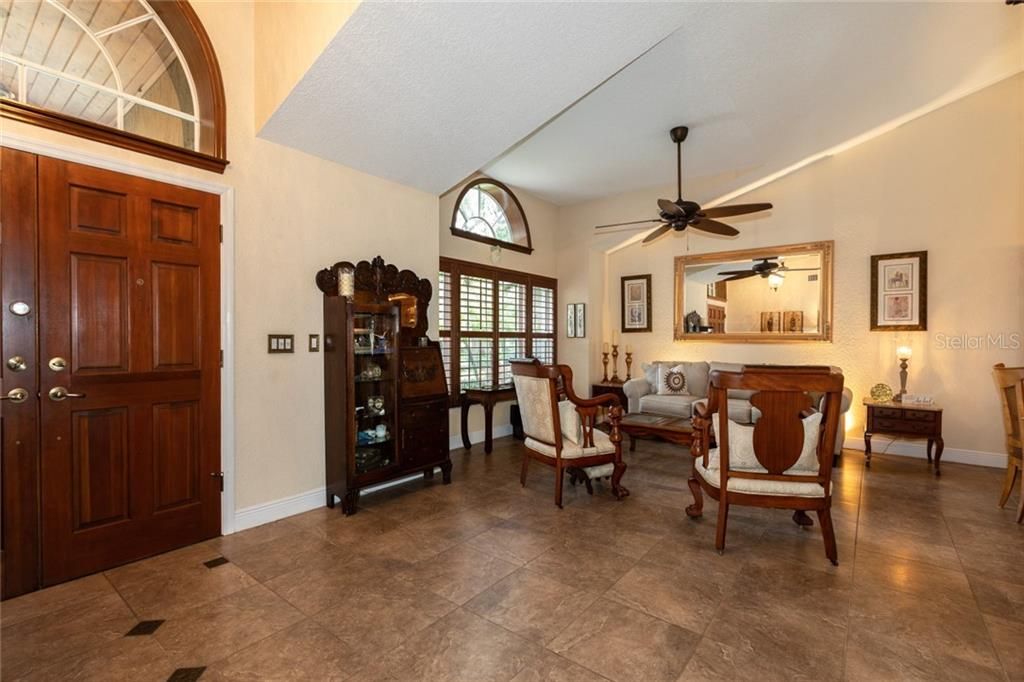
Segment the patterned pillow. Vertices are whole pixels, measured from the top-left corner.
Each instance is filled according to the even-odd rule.
[[[671,367],[667,365],[659,365],[658,372],[657,391],[658,395],[689,395],[683,365],[678,365]]]

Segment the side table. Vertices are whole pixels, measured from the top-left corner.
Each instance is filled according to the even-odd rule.
[[[934,474],[940,476],[940,463],[944,448],[944,442],[942,436],[942,408],[935,404],[889,402],[878,402],[865,398],[863,402],[867,409],[866,427],[864,432],[865,452],[865,467],[870,467],[872,453],[871,442],[873,434],[882,434],[900,438],[919,439],[927,439],[927,458],[930,465],[933,461],[933,447],[934,449]]]

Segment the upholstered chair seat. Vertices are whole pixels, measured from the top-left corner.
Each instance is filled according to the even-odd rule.
[[[563,476],[568,473],[572,482],[585,482],[588,492],[593,493],[592,480],[610,476],[613,494],[620,500],[628,495],[628,490],[620,484],[626,466],[621,457],[621,436],[618,425],[623,413],[617,396],[608,394],[591,399],[581,399],[573,392],[571,367],[563,365],[544,366],[535,360],[511,360],[510,364],[526,437],[520,484],[525,487],[530,460],[534,459],[555,468],[556,478],[555,503],[562,508]],[[596,428],[600,407],[607,410],[610,434]]]
[[[794,510],[794,521],[802,526],[813,524],[806,511],[814,510],[818,515],[828,559],[837,565],[838,558],[831,516],[831,494],[832,444],[836,440],[843,396],[843,375],[832,367],[745,366],[736,371],[712,370],[709,397],[695,406],[692,475],[688,482],[695,501],[686,510],[690,518],[701,518],[703,505],[702,494],[706,493],[719,502],[715,545],[720,552],[724,551],[729,508],[734,504]],[[734,400],[736,395],[749,402],[754,419],[735,414]]]

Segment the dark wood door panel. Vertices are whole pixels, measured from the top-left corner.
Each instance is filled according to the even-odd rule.
[[[153,434],[152,461],[153,459],[155,512],[173,509],[184,505],[201,503],[200,492],[203,475],[201,467],[200,422],[200,403],[194,400],[154,404],[152,412]]]
[[[22,358],[26,369],[15,371],[0,361],[0,390],[5,395],[14,388],[24,388],[30,397],[25,402],[15,403],[9,400],[0,402],[0,439],[2,446],[0,457],[0,497],[3,503],[0,518],[0,555],[2,562],[0,573],[0,596],[7,598],[37,589],[40,583],[39,547],[39,402],[36,397],[39,389],[38,322],[36,285],[37,243],[37,156],[3,147],[0,152],[0,283],[3,304],[0,313],[0,356],[5,360],[17,356]],[[27,315],[15,315],[9,305],[17,301],[25,302],[32,311]]]
[[[128,203],[126,194],[99,188],[70,185],[66,188],[69,194],[69,229],[74,232],[123,238],[127,237],[127,217]]]
[[[201,338],[202,320],[200,267],[196,265],[154,262],[151,270],[153,330],[153,370],[199,369],[201,361]]]
[[[167,244],[191,246],[198,247],[200,237],[199,212],[195,206],[184,206],[154,199],[150,202],[151,232],[153,241]]]
[[[70,450],[72,465],[72,492],[73,527],[75,531],[128,520],[131,516],[129,476],[130,468],[129,412],[126,406],[93,410],[76,410],[71,413],[72,431]]]
[[[51,200],[39,203],[40,244],[41,354],[68,358],[72,371],[41,373],[40,388],[44,395],[57,386],[77,395],[56,403],[45,396],[41,404],[42,444],[42,582],[48,585],[217,535],[220,527],[220,483],[211,473],[220,471],[219,341],[219,204],[217,196],[51,159],[39,159],[39,187]]]
[[[73,374],[129,372],[129,258],[70,253],[70,285],[71,337],[73,344],[71,348],[72,370]]]

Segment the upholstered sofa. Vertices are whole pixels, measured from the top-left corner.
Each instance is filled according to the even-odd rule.
[[[692,417],[695,404],[707,402],[710,373],[715,370],[728,371],[739,371],[744,365],[735,363],[692,361],[660,361],[643,365],[643,376],[628,381],[622,386],[628,401],[629,413],[644,413],[675,416],[686,418]],[[759,414],[749,401],[753,391],[729,390],[728,413],[730,419],[740,423],[748,424],[756,422]],[[685,379],[685,390],[680,393],[659,392],[659,367],[664,377],[666,371],[680,366]],[[848,410],[852,401],[852,393],[849,388],[844,388],[841,409],[843,415]],[[843,439],[842,418],[833,451],[837,456],[841,453]],[[821,396],[812,396],[817,404]]]

